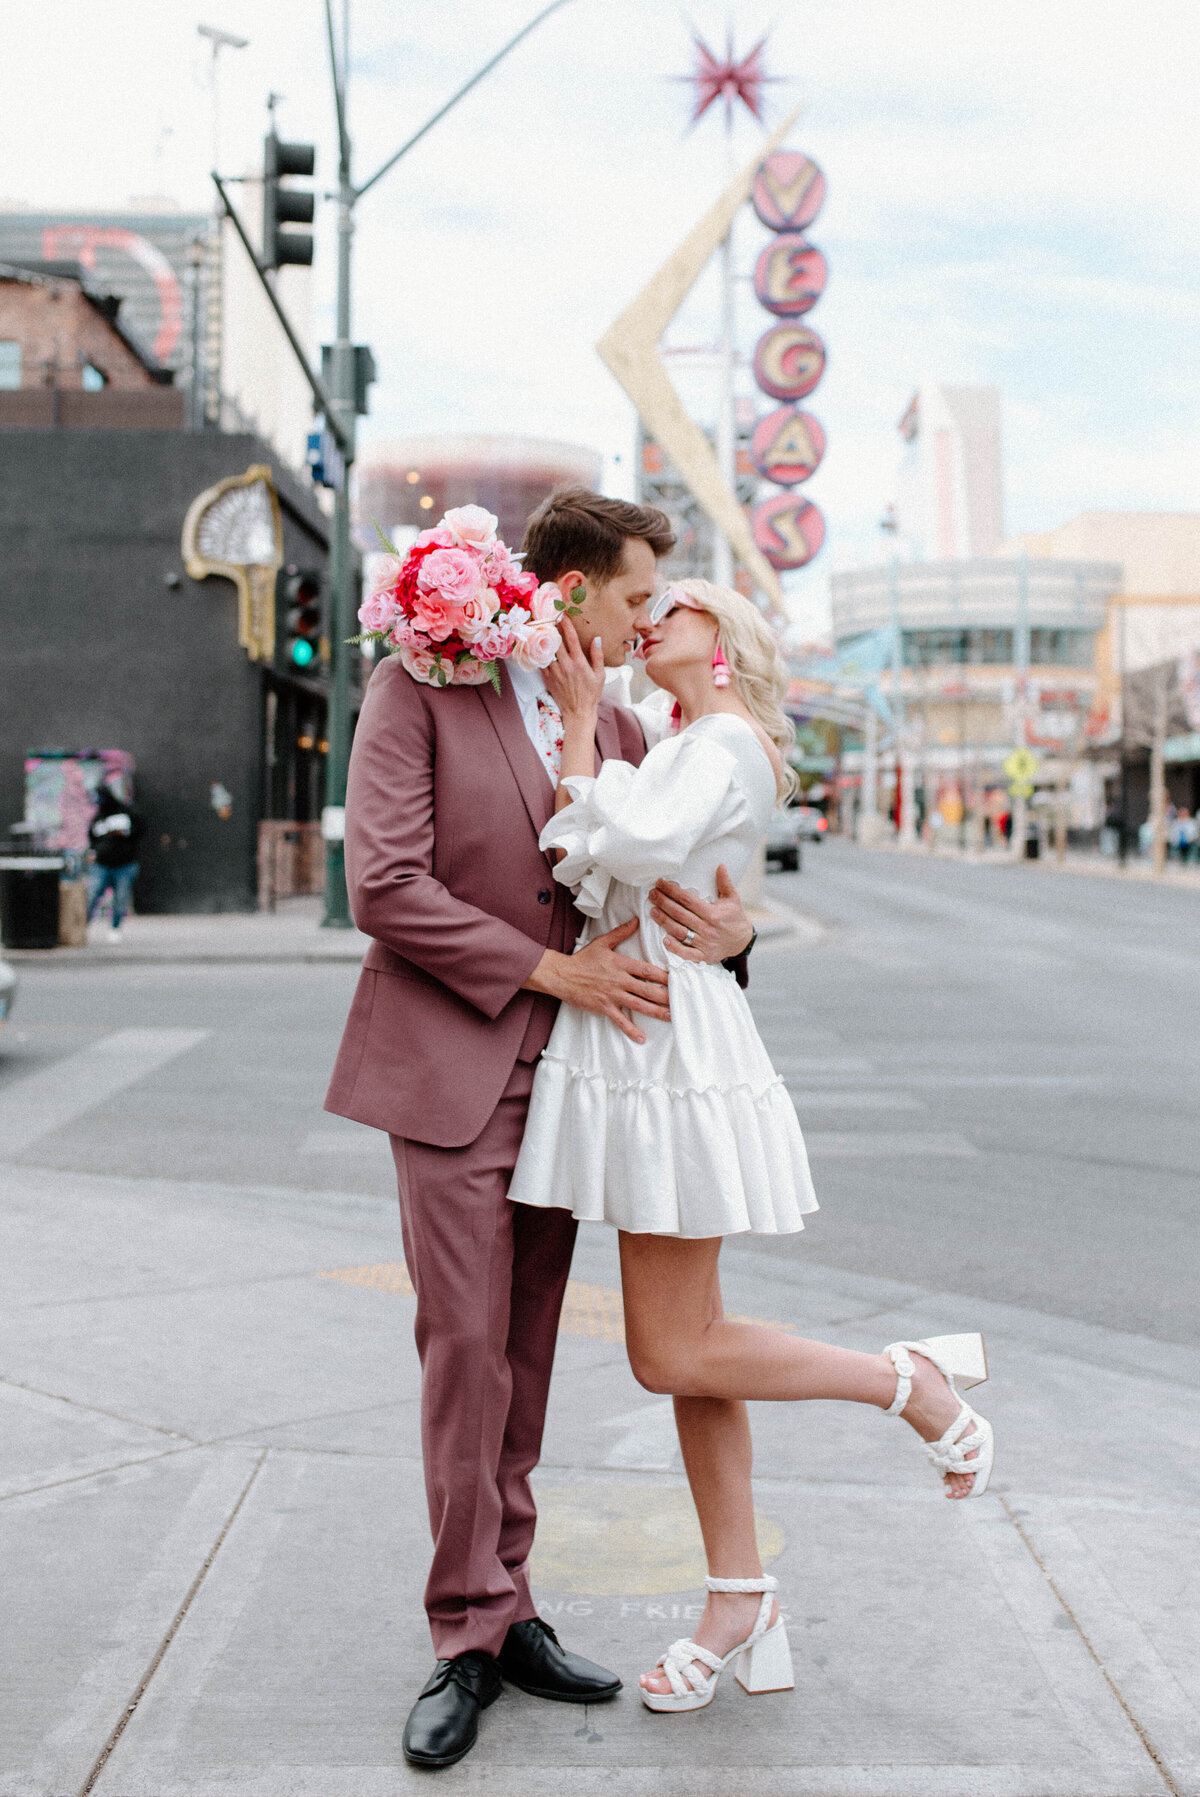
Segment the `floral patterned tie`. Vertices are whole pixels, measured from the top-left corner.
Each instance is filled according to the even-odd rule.
[[[551,776],[553,783],[557,785],[560,770],[563,744],[563,724],[561,711],[555,700],[547,693],[538,694],[537,705],[537,734],[539,750]]]

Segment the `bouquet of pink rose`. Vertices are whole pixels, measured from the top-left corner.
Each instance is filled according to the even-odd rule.
[[[496,534],[498,519],[478,505],[449,509],[437,526],[421,533],[403,557],[380,532],[386,554],[380,558],[367,596],[357,614],[364,630],[354,641],[382,643],[390,653],[398,653],[409,674],[417,681],[440,687],[450,684],[478,685],[489,679],[499,691],[499,661],[511,657],[526,668],[544,668],[555,658],[559,645],[558,618],[579,609],[562,598],[559,588],[522,571],[518,561]]]

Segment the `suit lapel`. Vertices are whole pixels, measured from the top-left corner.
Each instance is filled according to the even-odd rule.
[[[598,775],[603,760],[622,758],[622,748],[613,707],[603,702],[600,707],[597,722],[595,767]]]
[[[506,669],[501,665],[501,691],[498,695],[490,681],[476,688],[516,781],[536,835],[540,834],[553,813],[555,794],[540,757],[526,733],[519,706]]]

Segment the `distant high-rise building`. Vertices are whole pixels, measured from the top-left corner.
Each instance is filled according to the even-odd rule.
[[[925,562],[986,556],[997,550],[1004,539],[1000,406],[999,390],[993,387],[928,385],[923,385],[913,397],[898,426],[905,445],[897,479],[896,509],[900,543],[906,557]]]

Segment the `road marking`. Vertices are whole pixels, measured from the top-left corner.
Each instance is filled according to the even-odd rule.
[[[865,1158],[888,1159],[896,1157],[975,1158],[980,1151],[962,1136],[953,1132],[839,1132],[805,1131],[805,1142],[810,1155],[828,1158]]]
[[[874,1071],[873,1062],[861,1057],[844,1057],[838,1058],[782,1056],[774,1061],[775,1068],[783,1077],[816,1076],[845,1076],[869,1074]]]
[[[673,1401],[668,1398],[603,1421],[601,1427],[621,1430],[621,1434],[602,1462],[605,1467],[647,1471],[669,1471],[675,1462],[678,1440],[675,1429]]]
[[[391,1165],[391,1155],[387,1137],[383,1132],[358,1126],[357,1130],[335,1131],[323,1129],[308,1133],[298,1145],[297,1153],[303,1156],[358,1156],[383,1155]]]
[[[788,1085],[789,1094],[798,1109],[815,1109],[832,1108],[882,1112],[903,1112],[924,1111],[928,1108],[924,1102],[913,1095],[903,1091],[881,1090],[847,1090],[811,1088],[803,1089]]]
[[[620,1343],[625,1341],[622,1295],[619,1289],[571,1280],[567,1285],[559,1325],[559,1333]],[[395,1261],[358,1267],[320,1270],[315,1277],[405,1296],[416,1296],[404,1261]],[[728,1321],[750,1324],[796,1334],[795,1324],[748,1316],[729,1315]]]
[[[0,1160],[12,1158],[207,1039],[211,1031],[162,1028],[119,1030],[21,1079],[0,1094]]]

